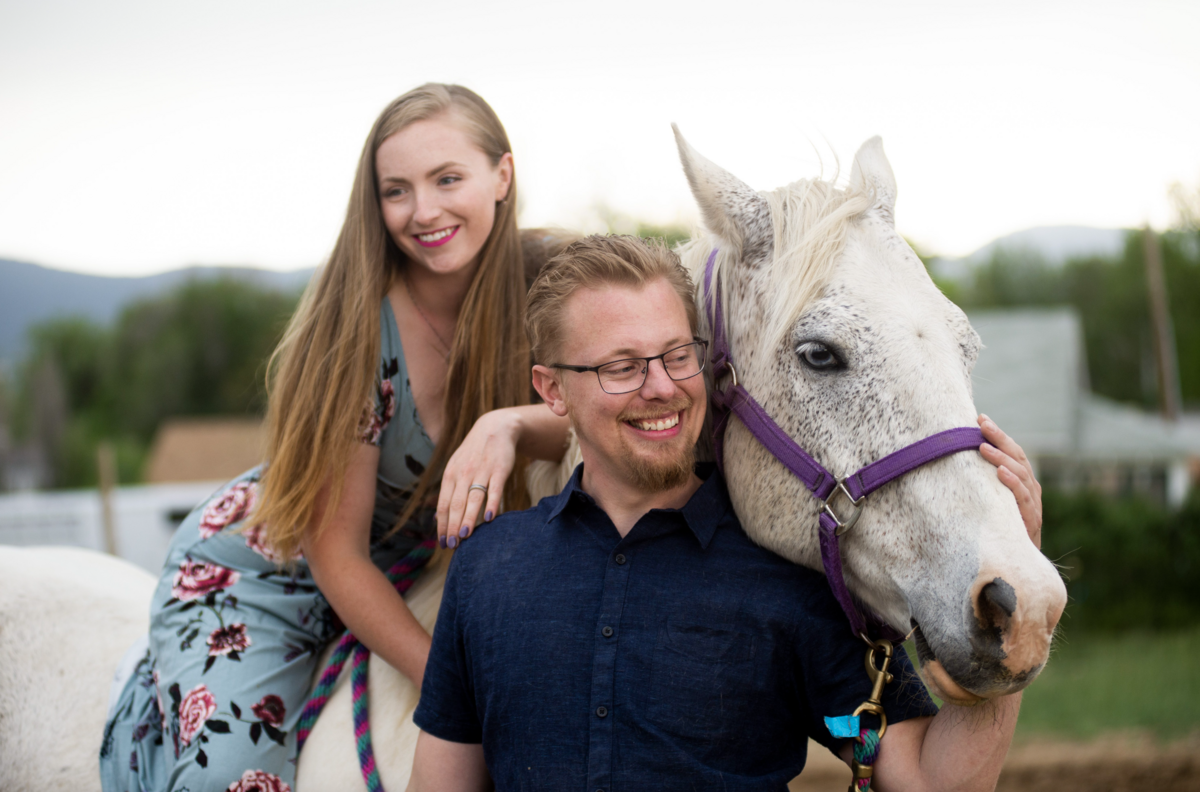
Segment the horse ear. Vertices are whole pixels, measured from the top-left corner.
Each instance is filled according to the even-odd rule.
[[[770,240],[771,229],[766,201],[760,195],[734,176],[696,152],[687,142],[676,125],[672,124],[681,162],[693,194],[700,207],[706,228],[734,249],[744,252],[749,243]],[[762,235],[765,240],[757,240]]]
[[[875,207],[888,223],[894,226],[894,209],[897,193],[895,176],[884,152],[881,137],[875,136],[866,141],[856,153],[850,178],[850,182],[853,187],[873,193],[876,198]]]

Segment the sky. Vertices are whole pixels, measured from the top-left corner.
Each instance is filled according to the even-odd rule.
[[[0,0],[0,257],[95,274],[143,275],[193,264],[249,265],[282,270],[318,265],[328,255],[342,222],[355,164],[373,119],[392,98],[425,81],[458,82],[476,90],[498,111],[514,146],[522,223],[595,231],[634,222],[693,223],[697,216],[676,155],[670,124],[677,122],[693,147],[758,190],[770,189],[804,177],[846,175],[859,144],[881,134],[899,185],[896,226],[925,252],[963,256],[997,237],[1033,226],[1077,224],[1099,227],[1165,226],[1172,220],[1170,184],[1200,185],[1200,46],[1200,2],[898,2],[627,1],[591,2],[270,2],[207,0],[203,3],[59,0]]]

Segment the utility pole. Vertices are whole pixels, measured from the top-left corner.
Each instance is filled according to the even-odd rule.
[[[1154,337],[1158,378],[1160,410],[1164,418],[1170,421],[1178,420],[1181,412],[1181,395],[1173,330],[1170,315],[1158,236],[1147,222],[1143,234],[1145,270],[1148,291],[1150,315]]]

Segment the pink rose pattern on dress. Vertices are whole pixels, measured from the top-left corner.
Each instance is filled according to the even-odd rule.
[[[286,712],[285,704],[279,696],[272,694],[268,694],[251,707],[254,715],[264,722],[276,727],[282,725]]]
[[[227,662],[244,662],[251,650],[272,656],[271,645],[256,646],[253,611],[238,603],[241,595],[249,596],[260,580],[283,578],[277,581],[282,594],[301,594],[302,606],[317,590],[306,568],[287,570],[269,568],[248,558],[228,566],[209,560],[221,556],[185,557],[180,561],[171,582],[170,597],[163,605],[184,615],[174,627],[180,653],[203,653],[202,675]],[[173,746],[177,761],[186,752],[199,768],[216,770],[220,763],[208,753],[226,740],[275,743],[286,748],[289,734],[282,729],[289,711],[282,696],[268,693],[245,711],[224,690],[220,673],[204,679],[213,689],[202,683],[183,696],[180,689],[196,682],[189,673],[186,685],[160,678],[158,668],[147,669],[145,686],[152,689],[157,711],[134,733],[139,740],[157,732],[157,745]],[[242,542],[258,556],[278,566],[282,557],[267,544],[265,525],[245,525],[257,497],[257,479],[252,476],[229,486],[200,510],[199,539],[214,541],[197,546],[236,549]],[[229,789],[281,792],[290,789],[285,780],[261,770],[248,770]],[[280,648],[279,662],[287,662],[302,654],[316,654],[321,647],[316,643],[303,641]],[[324,617],[315,605],[306,613],[299,611],[302,625]],[[385,399],[384,412],[390,417],[394,410],[394,401]],[[391,394],[390,382],[384,395]]]
[[[246,770],[240,779],[234,782],[228,787],[227,792],[291,792],[290,786],[279,777],[261,770]]]
[[[213,631],[206,640],[206,644],[210,647],[208,652],[210,656],[224,656],[243,651],[250,646],[252,642],[247,632],[245,623],[233,623]]]
[[[394,387],[390,379],[385,378],[381,382],[378,390],[379,400],[379,406],[378,410],[372,405],[368,405],[366,412],[367,416],[365,424],[360,430],[359,439],[363,442],[374,445],[378,445],[381,436],[394,414],[396,401]]]
[[[228,525],[243,520],[253,508],[257,494],[257,484],[253,481],[239,481],[229,488],[219,497],[209,502],[202,512],[199,525],[199,532],[202,538],[207,539],[217,534]]]
[[[203,727],[206,721],[216,712],[217,706],[215,698],[208,690],[204,684],[200,684],[189,692],[183,699],[179,707],[179,742],[186,747]]]
[[[266,527],[263,523],[246,528],[243,533],[247,547],[267,560],[276,564],[282,563],[285,559],[267,542]],[[291,558],[286,560],[297,561],[303,558],[302,552],[298,550]]]
[[[182,602],[187,602],[203,598],[213,592],[217,592],[235,584],[240,578],[240,573],[219,565],[185,559],[180,565],[180,569],[176,574],[172,591],[172,596]]]

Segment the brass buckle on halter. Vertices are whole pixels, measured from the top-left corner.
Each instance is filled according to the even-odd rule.
[[[861,515],[866,495],[856,500],[851,495],[845,485],[846,478],[837,481],[837,485],[826,500],[822,502],[822,509],[836,523],[835,535],[840,537],[852,528],[856,523]],[[848,519],[844,521],[835,513],[830,504],[833,499],[840,492],[850,504],[853,510]]]

